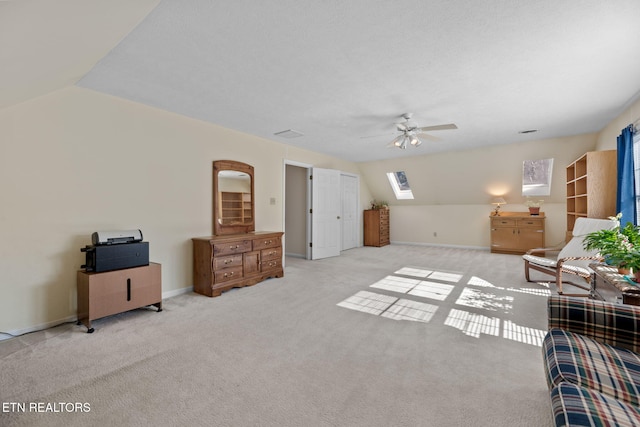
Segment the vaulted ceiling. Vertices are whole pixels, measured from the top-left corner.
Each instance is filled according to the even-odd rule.
[[[566,0],[553,2],[541,0],[408,0],[386,1],[358,0],[278,0],[274,1],[148,0],[12,0],[0,2],[0,109],[73,84],[263,137],[357,162],[597,132],[640,96],[640,2],[636,0]],[[417,148],[386,148],[398,133],[394,125],[409,111],[418,127],[454,122],[459,129],[430,132],[440,140],[429,140]],[[290,128],[304,135],[294,139],[273,135]],[[518,133],[535,128],[537,133]]]

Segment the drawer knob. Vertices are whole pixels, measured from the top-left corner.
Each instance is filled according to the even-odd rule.
[[[227,277],[232,277],[234,274],[234,272],[229,272],[231,273],[225,273],[224,275],[225,279]]]

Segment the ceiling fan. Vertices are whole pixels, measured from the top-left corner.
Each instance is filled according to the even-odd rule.
[[[438,140],[438,138],[423,132],[428,131],[457,129],[456,124],[446,124],[423,127],[418,127],[415,123],[411,122],[412,113],[406,113],[399,116],[406,121],[400,123],[396,123],[396,129],[402,133],[388,144],[388,147],[396,147],[402,149],[406,149],[409,144],[415,147],[420,146],[423,142],[423,140]]]

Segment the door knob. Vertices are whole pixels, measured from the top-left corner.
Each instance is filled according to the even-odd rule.
[[[337,215],[337,219],[340,219],[342,217],[338,216]]]

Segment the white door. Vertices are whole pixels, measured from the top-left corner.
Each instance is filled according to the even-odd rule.
[[[311,184],[312,202],[311,225],[312,232],[311,251],[312,254],[311,259],[317,259],[335,256],[339,256],[340,251],[341,239],[340,219],[341,213],[340,171],[328,169],[313,168]]]
[[[348,175],[343,173],[341,176],[341,221],[342,243],[341,250],[345,250],[357,247],[359,242],[359,233],[360,229],[359,214],[359,179],[357,175]]]

